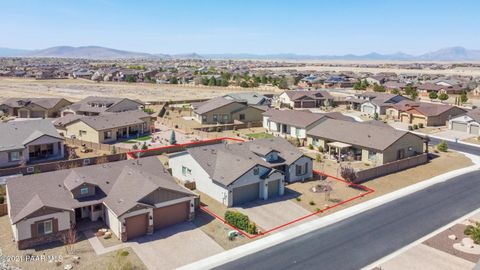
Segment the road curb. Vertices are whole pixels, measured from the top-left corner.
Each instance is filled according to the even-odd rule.
[[[258,252],[262,250],[289,240],[330,225],[374,208],[424,189],[439,183],[447,181],[457,176],[471,172],[480,169],[480,165],[473,165],[468,167],[449,172],[401,189],[381,196],[326,216],[279,232],[258,240],[215,255],[181,267],[178,269],[210,269],[238,259],[245,256]]]

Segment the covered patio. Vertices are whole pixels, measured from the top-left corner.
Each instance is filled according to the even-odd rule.
[[[329,156],[339,162],[348,161],[354,161],[361,160],[361,150],[354,148],[351,144],[340,142],[336,141],[338,142],[333,142],[327,143],[328,147]]]

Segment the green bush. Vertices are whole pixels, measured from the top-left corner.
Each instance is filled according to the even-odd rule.
[[[315,162],[321,162],[322,160],[322,156],[320,154],[316,154],[315,160],[317,161]]]
[[[324,148],[322,146],[318,146],[318,151],[320,152],[324,152]]]
[[[243,230],[250,234],[255,234],[257,230],[256,224],[252,222],[250,222],[248,216],[236,211],[227,210],[225,213],[225,218],[226,222],[235,227],[241,230]]]
[[[438,151],[445,152],[449,151],[448,150],[448,145],[446,141],[442,140],[437,146],[438,147],[436,147]]]
[[[410,124],[408,127],[409,132],[410,131],[414,130],[413,129],[413,128]]]
[[[424,128],[424,124],[423,123],[419,123],[418,126],[420,128]]]
[[[475,225],[468,225],[464,231],[464,234],[470,236],[471,239],[477,244],[479,244],[480,242],[480,223],[476,221]]]
[[[315,206],[315,202],[312,200],[308,203],[313,206],[314,204]]]
[[[308,147],[309,150],[313,150],[314,148],[312,144],[309,144]]]
[[[294,198],[296,199],[296,201],[300,202],[301,200],[301,198],[299,197]]]
[[[417,130],[418,129],[418,125],[416,124],[414,124],[413,127],[414,130]]]

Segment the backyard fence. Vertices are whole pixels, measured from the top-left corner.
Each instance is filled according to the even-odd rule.
[[[426,163],[428,162],[428,153],[422,153],[422,154],[388,163],[382,165],[367,169],[363,170],[357,172],[357,178],[355,183],[362,183],[372,179],[378,177],[386,175],[400,171]]]
[[[111,162],[124,160],[128,159],[126,153],[118,153],[118,154],[98,156],[96,157],[67,160],[66,160],[37,164],[7,168],[0,169],[0,176],[19,175],[23,175],[30,174],[47,172],[65,169],[69,169],[79,167],[91,165]]]
[[[69,145],[79,146],[80,147],[84,146],[98,151],[102,151],[110,153],[112,152],[113,148],[115,148],[116,153],[127,153],[131,150],[130,149],[118,147],[113,145],[97,143],[93,142],[85,141],[77,139],[71,138],[65,138],[65,143]]]
[[[0,217],[3,216],[7,215],[8,213],[8,209],[7,204],[0,204]]]

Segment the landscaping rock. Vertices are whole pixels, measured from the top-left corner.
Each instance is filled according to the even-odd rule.
[[[69,264],[68,264],[64,266],[64,270],[69,270],[73,269],[73,265]]]
[[[448,236],[448,238],[452,240],[457,240],[457,239],[456,235],[452,235],[454,234]]]

